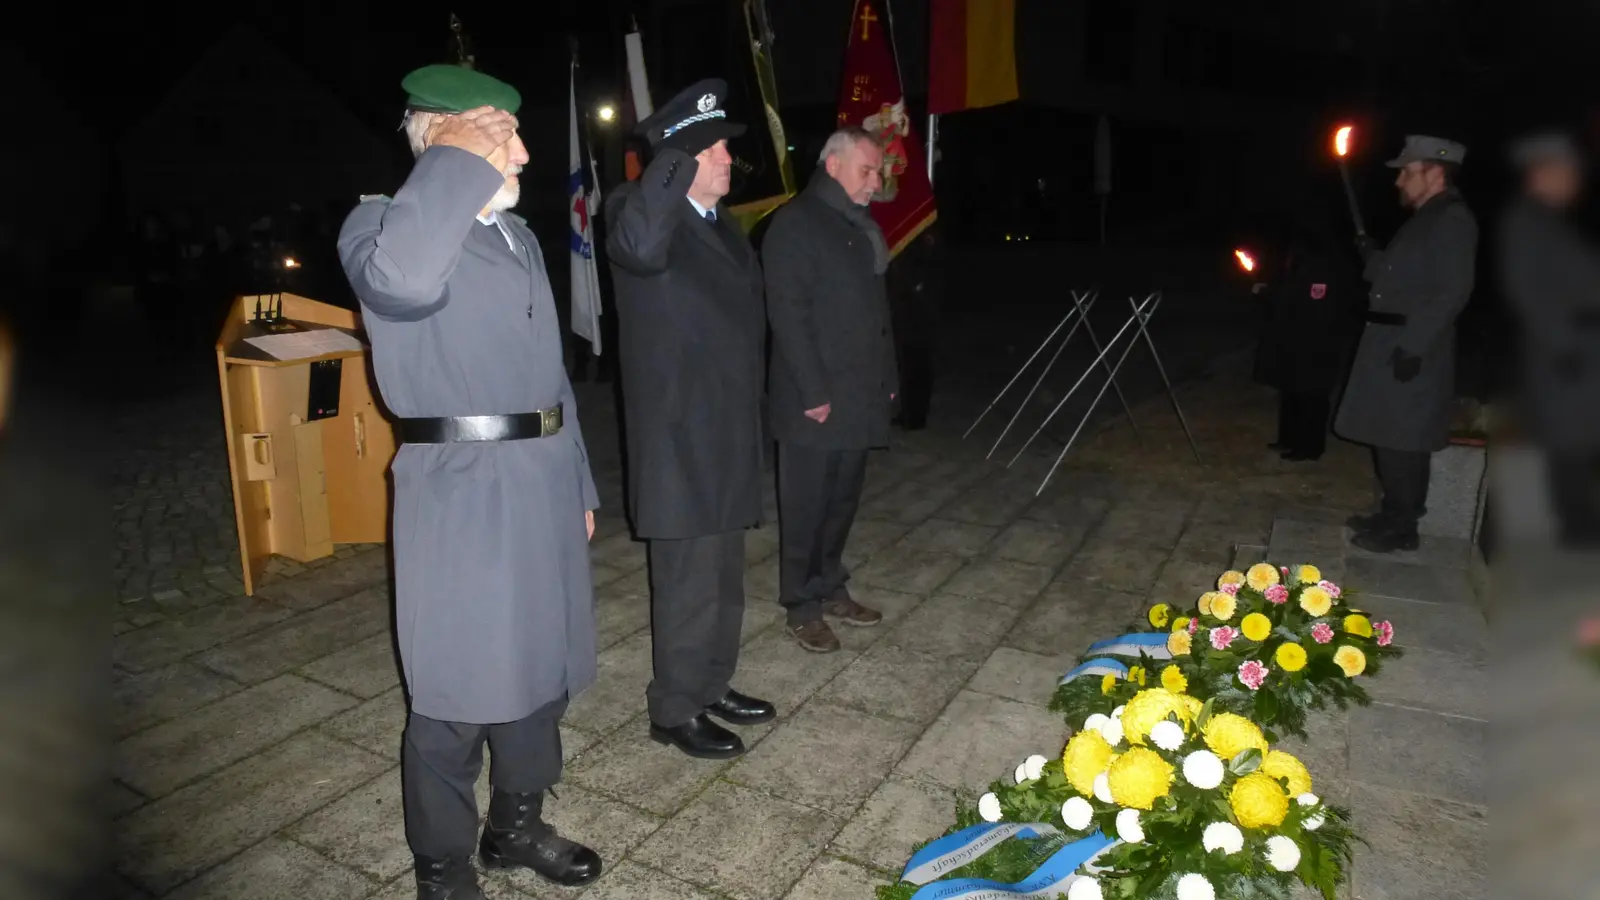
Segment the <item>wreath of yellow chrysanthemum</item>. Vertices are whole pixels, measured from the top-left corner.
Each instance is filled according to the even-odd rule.
[[[1268,617],[1260,613],[1250,613],[1241,620],[1240,630],[1247,639],[1258,642],[1265,640],[1272,633],[1272,624]]]
[[[1173,633],[1186,630],[1191,618],[1187,616],[1181,616],[1174,619],[1170,626]]]
[[[1332,606],[1332,597],[1327,591],[1319,586],[1313,586],[1304,589],[1300,594],[1299,601],[1301,608],[1311,615],[1320,617],[1327,614]]]
[[[1307,655],[1305,651],[1299,644],[1288,642],[1279,646],[1274,655],[1275,660],[1280,668],[1287,672],[1296,672],[1304,668],[1307,662]]]
[[[1312,788],[1312,777],[1302,762],[1290,754],[1279,750],[1271,750],[1264,757],[1259,771],[1273,778],[1285,780],[1288,795],[1296,797],[1302,794],[1310,792]]]
[[[1242,751],[1253,748],[1260,750],[1264,754],[1268,749],[1267,742],[1259,727],[1249,720],[1236,714],[1224,712],[1213,714],[1202,729],[1203,738],[1207,746],[1226,763]],[[1124,716],[1124,726],[1126,731],[1126,710]]]
[[[1239,825],[1248,828],[1264,828],[1279,826],[1287,815],[1289,799],[1283,788],[1271,777],[1258,771],[1245,776],[1236,782],[1229,795],[1230,806]]]
[[[1186,656],[1190,654],[1192,649],[1192,636],[1186,631],[1180,631],[1170,634],[1167,641],[1167,647],[1172,656]]]
[[[1160,679],[1162,687],[1174,694],[1181,694],[1187,689],[1188,683],[1186,678],[1176,665],[1168,665],[1161,670]]]
[[[1241,585],[1245,583],[1246,578],[1245,574],[1236,570],[1227,570],[1219,578],[1217,582],[1217,586],[1219,590],[1228,585]]]
[[[1063,770],[1068,783],[1083,797],[1092,797],[1095,778],[1106,770],[1113,757],[1113,749],[1098,730],[1086,730],[1073,735],[1063,750]]]
[[[1151,688],[1138,693],[1126,704],[1122,717],[1122,727],[1125,738],[1132,744],[1143,745],[1152,727],[1175,713],[1182,719],[1190,718],[1187,705],[1182,702],[1178,694],[1164,688]]]
[[[1150,811],[1155,800],[1169,794],[1175,768],[1155,751],[1145,748],[1133,748],[1111,761],[1108,772],[1108,781],[1113,801],[1124,807]]]
[[[1322,575],[1319,569],[1315,565],[1306,564],[1299,567],[1297,573],[1297,580],[1304,584],[1316,584],[1321,581]]]
[[[1101,684],[1101,694],[1108,695],[1115,689],[1118,679],[1114,673],[1107,673],[1102,677]]]
[[[1257,591],[1264,591],[1269,587],[1280,582],[1279,571],[1270,564],[1264,562],[1253,565],[1246,574],[1246,582],[1249,587]]]
[[[1204,706],[1201,700],[1183,693],[1177,698],[1183,709],[1179,714],[1184,717],[1186,726],[1190,724],[1198,717]]]
[[[1358,648],[1348,645],[1343,645],[1336,650],[1333,657],[1334,661],[1343,671],[1346,677],[1353,678],[1363,673],[1367,662],[1365,654]]]
[[[1228,621],[1234,614],[1238,605],[1234,596],[1219,592],[1213,599],[1210,606],[1210,615],[1222,621]]]
[[[1169,605],[1165,603],[1158,603],[1151,607],[1148,613],[1148,620],[1153,627],[1160,628],[1167,627],[1171,618],[1171,609]]]
[[[1343,629],[1347,633],[1370,639],[1374,632],[1370,619],[1363,615],[1353,614],[1345,617],[1343,621]]]
[[[1210,615],[1213,599],[1218,596],[1224,596],[1219,592],[1205,592],[1198,598],[1197,607],[1201,615]]]
[[[1128,674],[1126,680],[1137,684],[1142,687],[1146,685],[1147,674],[1146,669],[1142,666],[1134,665],[1129,668]]]

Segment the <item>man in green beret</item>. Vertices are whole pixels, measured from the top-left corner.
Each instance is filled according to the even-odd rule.
[[[454,66],[428,66],[405,78],[408,106],[405,130],[417,162],[395,197],[366,198],[347,218],[338,240],[342,264],[361,306],[377,380],[401,445],[391,465],[394,487],[393,538],[397,637],[410,707],[403,744],[402,785],[407,839],[415,858],[419,900],[482,900],[471,860],[478,820],[474,791],[486,741],[492,751],[490,808],[478,851],[485,867],[525,866],[561,886],[585,885],[599,877],[602,862],[592,850],[560,836],[543,818],[544,793],[559,780],[562,764],[559,723],[570,699],[593,682],[596,674],[594,603],[588,548],[598,504],[573,395],[562,362],[561,334],[539,245],[522,220],[507,211],[518,202],[519,174],[529,156],[517,132],[515,89],[485,74]]]

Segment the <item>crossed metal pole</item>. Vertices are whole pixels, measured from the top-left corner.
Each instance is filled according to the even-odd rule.
[[[991,458],[1025,409],[1080,326],[1085,328],[1097,352],[1103,357],[1105,351],[1088,319],[1088,313],[1098,298],[1098,289],[1092,288],[1084,291],[1070,290],[1073,306],[1007,384],[965,432],[963,438],[967,437],[999,402],[1074,315],[1079,319],[1052,355],[986,456]],[[1116,391],[1131,424],[1137,432],[1138,426],[1119,384]]]
[[[1108,389],[1115,388],[1130,422],[1137,429],[1130,408],[1115,378],[1141,336],[1151,353],[1164,386],[1197,461],[1201,459],[1197,446],[1147,326],[1164,298],[1160,291],[1152,292],[1142,302],[1128,297],[1132,315],[1103,347],[1087,321],[1088,312],[1098,298],[1098,290],[1083,291],[1072,291],[1073,307],[1011,380],[980,415],[964,436],[969,435],[1030,366],[1074,315],[1079,316],[1079,321],[1056,350],[989,453],[991,457],[1046,377],[1080,324],[1086,326],[1097,351],[1097,356],[1007,464],[1008,468],[1015,463],[1061,410],[1097,367],[1105,367],[1108,376],[1080,420],[1036,492],[1036,496],[1042,492],[1100,403]],[[1135,332],[1121,352],[1114,366],[1108,362],[1108,356],[1129,329],[1137,325]]]

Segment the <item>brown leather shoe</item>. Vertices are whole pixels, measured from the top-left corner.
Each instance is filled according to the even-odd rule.
[[[796,639],[803,649],[814,652],[825,653],[838,651],[841,647],[840,642],[828,624],[821,619],[797,625],[789,626],[788,630]]]
[[[823,604],[823,611],[825,616],[839,620],[849,625],[860,627],[870,627],[878,624],[884,619],[880,612],[865,606],[855,601],[847,590],[841,589],[831,598]]]

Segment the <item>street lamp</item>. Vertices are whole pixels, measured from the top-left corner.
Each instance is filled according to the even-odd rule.
[[[596,114],[599,121],[604,124],[609,124],[615,121],[616,117],[616,108],[610,104],[604,104],[597,109]]]

